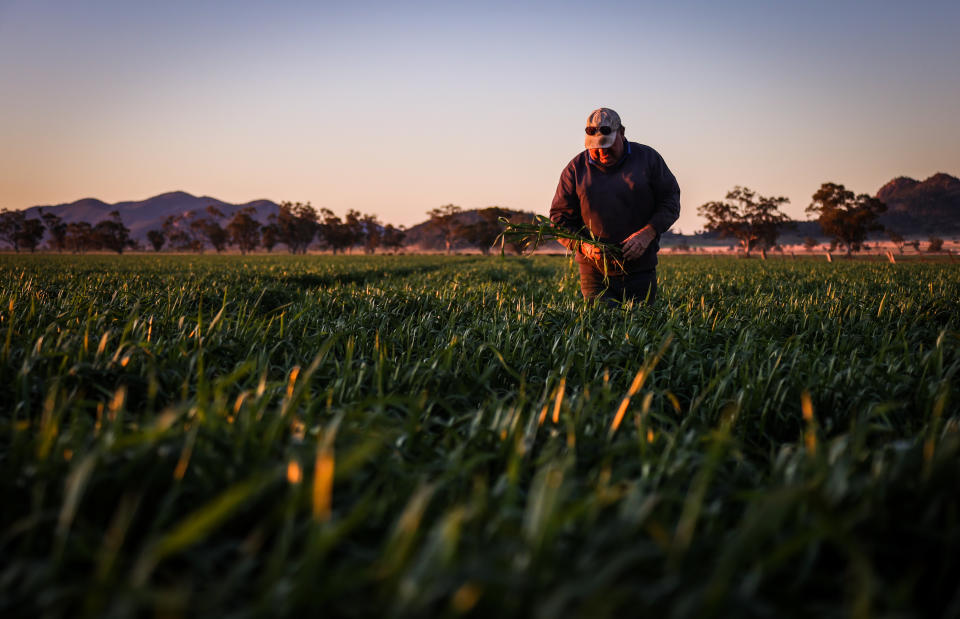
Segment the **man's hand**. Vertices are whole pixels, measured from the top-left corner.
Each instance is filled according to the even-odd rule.
[[[633,260],[641,257],[656,237],[656,230],[650,225],[648,225],[629,236],[623,241],[623,255],[625,260]]]
[[[580,243],[579,251],[587,258],[596,261],[601,261],[603,258],[603,250],[597,246],[589,243]]]

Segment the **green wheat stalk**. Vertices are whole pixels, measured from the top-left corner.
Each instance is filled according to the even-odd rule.
[[[536,215],[532,223],[514,223],[503,217],[498,218],[504,228],[494,245],[499,241],[503,255],[506,241],[516,244],[524,251],[533,252],[545,242],[562,239],[572,240],[577,243],[576,247],[586,243],[602,249],[604,278],[606,280],[610,270],[610,264],[622,273],[626,271],[623,264],[623,251],[619,245],[598,240],[588,231],[589,236],[581,233],[585,227],[578,232],[573,232],[568,229],[557,225],[548,218],[542,215]]]

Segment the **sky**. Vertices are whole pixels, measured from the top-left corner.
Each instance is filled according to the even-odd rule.
[[[344,214],[349,208],[376,214],[386,223],[414,225],[432,208],[451,203],[467,209],[495,205],[547,214],[563,166],[583,149],[583,126],[590,111],[603,105],[619,112],[629,139],[651,146],[661,154],[681,184],[681,217],[673,229],[689,233],[703,227],[697,206],[723,197],[736,184],[791,200],[784,210],[799,220],[820,183],[831,181],[871,195],[895,176],[924,179],[939,171],[960,176],[960,2],[805,1],[653,2],[291,2],[0,0],[0,207],[15,209],[95,197],[108,202],[143,199],[176,189],[238,203],[262,198],[306,202]]]

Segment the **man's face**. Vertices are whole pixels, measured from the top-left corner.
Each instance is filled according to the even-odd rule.
[[[622,126],[618,131],[617,138],[609,148],[605,148],[589,149],[589,153],[591,157],[602,165],[610,165],[617,162],[622,156],[624,151],[624,134]]]

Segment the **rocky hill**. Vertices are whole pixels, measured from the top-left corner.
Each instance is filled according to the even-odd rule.
[[[936,234],[941,236],[960,233],[960,179],[945,173],[937,173],[921,182],[907,177],[898,177],[885,184],[877,193],[877,197],[887,204],[888,210],[881,218],[881,223],[904,236],[912,236]]]

